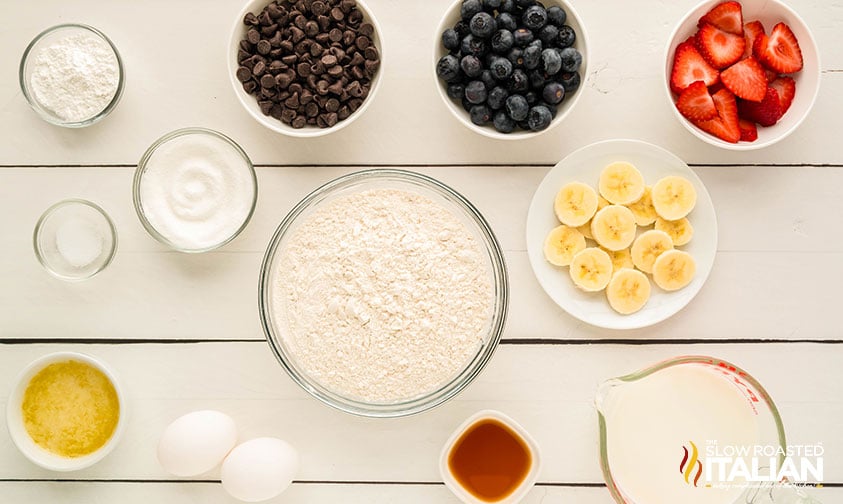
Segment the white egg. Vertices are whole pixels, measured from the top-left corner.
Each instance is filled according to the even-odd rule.
[[[212,410],[203,410],[186,414],[173,421],[164,431],[159,442],[158,451],[158,460],[166,471],[177,476],[195,476],[206,472],[217,466],[235,445],[237,440],[237,432],[234,420],[226,414]]]
[[[257,438],[243,443],[234,448],[224,460],[221,469],[222,486],[233,497],[246,502],[257,502],[273,498],[285,490],[291,483],[298,469],[299,459],[297,451],[285,441],[274,438]]]

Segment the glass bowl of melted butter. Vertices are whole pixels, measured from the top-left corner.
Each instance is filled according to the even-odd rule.
[[[126,425],[125,400],[114,373],[100,361],[88,355],[72,352],[60,352],[43,356],[30,364],[20,373],[7,403],[7,424],[11,438],[20,451],[31,461],[37,465],[53,471],[72,471],[89,467],[102,459],[116,446]]]

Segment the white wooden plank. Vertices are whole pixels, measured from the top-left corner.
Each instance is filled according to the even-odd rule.
[[[840,46],[838,27],[843,18],[843,4],[813,0],[793,1],[792,6],[813,30],[822,54],[823,82],[814,111],[798,132],[778,145],[756,152],[734,153],[703,144],[677,123],[663,89],[663,53],[670,31],[696,0],[657,3],[645,9],[633,2],[572,2],[584,21],[591,50],[590,73],[584,81],[583,97],[564,125],[536,139],[514,143],[483,138],[460,125],[445,108],[436,92],[432,67],[435,30],[450,0],[419,2],[369,0],[383,28],[385,72],[383,86],[366,115],[349,128],[320,139],[303,140],[287,138],[263,128],[242,110],[231,89],[226,66],[226,44],[242,2],[222,1],[145,2],[141,10],[128,1],[116,2],[44,0],[38,9],[23,9],[24,1],[0,2],[0,17],[16,20],[0,33],[2,78],[0,82],[4,141],[0,146],[2,163],[134,163],[156,137],[179,126],[200,125],[230,133],[258,162],[309,163],[552,163],[582,145],[611,137],[636,137],[669,146],[683,158],[696,162],[791,162],[840,163],[843,159],[833,126],[843,114],[843,103],[838,98],[843,82],[843,50]],[[47,125],[28,109],[17,84],[17,63],[26,45],[42,28],[65,21],[82,21],[99,27],[115,41],[127,66],[127,83],[123,100],[113,114],[100,124],[81,130],[67,130]]]
[[[60,349],[75,349],[99,356],[114,367],[128,391],[130,419],[124,439],[104,461],[89,469],[66,475],[73,479],[168,479],[154,458],[158,439],[165,426],[179,415],[197,409],[215,408],[229,413],[238,424],[242,440],[267,435],[285,438],[300,450],[302,465],[297,479],[315,481],[439,481],[437,461],[442,445],[453,429],[474,412],[486,408],[500,409],[517,420],[538,440],[543,460],[541,482],[594,483],[602,481],[597,455],[597,420],[592,401],[598,384],[611,377],[622,375],[678,354],[708,354],[741,365],[763,384],[780,407],[790,442],[811,443],[822,442],[826,450],[825,481],[843,482],[843,465],[836,462],[843,451],[843,437],[836,419],[843,417],[843,383],[836,379],[843,346],[809,344],[645,346],[598,345],[552,346],[502,346],[478,380],[453,401],[419,416],[389,420],[359,418],[336,411],[309,397],[286,376],[262,342],[161,345],[76,345],[34,344],[5,346],[0,353],[0,396],[4,401],[14,376],[25,363],[42,354]],[[56,476],[25,461],[2,429],[0,436],[0,478],[50,478]],[[202,477],[218,478],[217,469]]]

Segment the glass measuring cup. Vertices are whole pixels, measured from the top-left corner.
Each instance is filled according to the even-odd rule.
[[[599,387],[595,401],[599,419],[601,468],[610,493],[618,504],[663,504],[681,502],[685,504],[819,504],[782,477],[788,448],[782,422],[776,406],[764,388],[750,375],[736,366],[720,359],[704,356],[684,356],[668,360],[631,374],[608,380]]]

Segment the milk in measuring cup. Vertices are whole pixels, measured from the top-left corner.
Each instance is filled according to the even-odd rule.
[[[734,504],[743,490],[739,487],[742,481],[723,481],[716,470],[707,471],[705,459],[710,455],[715,441],[720,448],[728,445],[753,446],[759,442],[760,434],[758,412],[747,391],[734,377],[713,366],[699,364],[670,366],[635,381],[612,380],[606,384],[610,388],[597,403],[606,423],[606,441],[607,459],[613,481],[629,504]],[[724,483],[731,488],[717,488]]]

